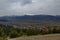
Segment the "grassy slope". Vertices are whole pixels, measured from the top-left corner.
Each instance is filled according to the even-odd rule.
[[[44,35],[32,36],[26,37],[28,36],[23,37],[25,36],[22,37],[11,39],[8,40],[60,40],[60,34],[50,34],[48,35]]]

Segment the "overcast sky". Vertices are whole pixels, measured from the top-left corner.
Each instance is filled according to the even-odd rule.
[[[60,0],[0,0],[0,16],[5,16],[9,15],[7,16],[14,15],[21,15],[19,16],[24,15],[37,15],[41,14],[48,15],[60,15]]]

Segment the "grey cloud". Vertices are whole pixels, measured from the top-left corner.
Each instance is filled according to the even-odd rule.
[[[47,12],[50,14],[56,15],[60,15],[60,0],[55,0],[48,9]]]
[[[32,0],[22,0],[21,3],[22,1],[22,5],[24,5],[32,3]]]
[[[0,9],[4,9],[4,8],[9,6],[11,4],[15,2],[20,2],[22,6],[23,5],[27,4],[32,3],[32,0],[0,0]]]
[[[20,2],[22,6],[23,5],[24,5],[32,3],[32,0],[8,0],[8,2],[13,2],[11,3],[16,2]]]
[[[28,15],[26,14],[31,15],[37,15],[42,14],[55,15],[60,15],[60,0],[0,0],[0,16],[9,15],[26,15],[24,14]]]

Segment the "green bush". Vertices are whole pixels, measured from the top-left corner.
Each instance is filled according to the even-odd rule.
[[[40,34],[40,30],[34,29],[28,29],[27,28],[26,33],[27,36],[36,35]]]

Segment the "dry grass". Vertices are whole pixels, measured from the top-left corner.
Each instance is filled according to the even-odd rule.
[[[44,35],[32,36],[25,36],[17,38],[11,39],[8,40],[60,40],[60,34],[50,34],[48,35]]]
[[[7,40],[9,39],[5,38],[0,37],[0,40]]]

